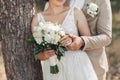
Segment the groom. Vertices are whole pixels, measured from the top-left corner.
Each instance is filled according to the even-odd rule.
[[[78,39],[78,37],[77,36],[69,35],[72,37],[73,41],[71,45],[68,47],[72,49],[70,50],[73,50],[81,48],[81,49],[86,51],[92,62],[93,66],[95,70],[99,80],[106,80],[106,74],[108,70],[108,65],[105,49],[105,45],[106,47],[109,43],[110,44],[112,36],[112,20],[111,9],[110,0],[85,0],[83,8],[82,8],[85,15],[88,21],[89,27],[91,31],[92,36],[83,36],[79,37],[80,39],[81,37],[81,42],[78,42],[75,46],[71,46],[75,44],[73,43],[76,43]],[[86,5],[91,3],[91,2],[97,5],[98,7],[98,11],[97,15],[93,15],[93,16],[87,12],[87,8]],[[74,0],[75,1],[77,2],[77,0]],[[70,0],[72,1],[74,1],[72,0]]]

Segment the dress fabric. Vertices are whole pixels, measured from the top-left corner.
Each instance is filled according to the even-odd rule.
[[[50,71],[50,64],[48,60],[44,61],[41,61],[42,65],[43,75],[43,79],[46,80],[98,80],[96,74],[94,70],[91,62],[86,52],[84,51],[78,50],[76,51],[65,51],[65,54],[58,63],[59,71],[59,73],[57,74],[51,74]],[[74,34],[73,35],[79,36],[78,30],[75,22],[74,15],[74,9],[72,8],[68,11],[67,15],[64,20],[62,24],[61,25],[61,26],[64,30],[66,33]],[[40,13],[38,13],[38,21],[46,22],[45,21],[45,20],[42,14]]]

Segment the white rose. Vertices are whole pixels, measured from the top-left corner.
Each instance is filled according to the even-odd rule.
[[[43,22],[38,22],[40,23],[37,25],[42,26],[45,24]]]
[[[65,32],[63,31],[61,31],[59,32],[60,36],[64,36],[65,34]]]
[[[39,26],[34,26],[33,30],[36,32],[36,31],[40,31],[41,29],[41,27]]]
[[[87,7],[87,13],[91,16],[93,17],[97,15],[98,13],[98,6],[97,5],[93,3],[89,3]]]
[[[97,11],[98,6],[96,4],[92,3],[91,4],[90,2],[89,7],[92,11]]]
[[[49,43],[53,43],[54,38],[49,34],[46,34],[45,37],[45,41],[47,41]]]
[[[40,32],[34,32],[33,34],[33,38],[34,37],[36,42],[39,44],[41,44],[42,40],[42,33]]]
[[[58,44],[56,43],[59,42],[61,37],[59,36],[61,35],[56,34],[54,37],[54,44]]]

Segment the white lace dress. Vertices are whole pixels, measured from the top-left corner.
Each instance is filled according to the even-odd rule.
[[[58,74],[54,74],[54,75],[50,73],[50,66],[49,61],[42,61],[43,76],[44,80],[98,80],[94,71],[92,65],[88,56],[86,53],[86,52],[79,50],[77,51],[66,51],[64,56],[62,58],[58,64],[59,69],[59,73]],[[70,9],[65,19],[62,24],[62,27],[65,31],[67,33],[73,34],[78,36],[78,32],[77,28],[75,24],[74,15],[74,9]],[[41,14],[40,12],[38,15],[38,20],[41,21],[45,22],[44,18]]]

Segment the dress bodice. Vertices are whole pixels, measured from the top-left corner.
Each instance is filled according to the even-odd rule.
[[[74,13],[74,9],[72,7],[68,12],[62,24],[61,25],[61,26],[66,33],[68,34],[72,34],[78,36],[79,35],[78,31],[75,20]],[[38,21],[46,22],[45,21],[45,20],[42,14],[40,13],[36,14],[38,15]]]

